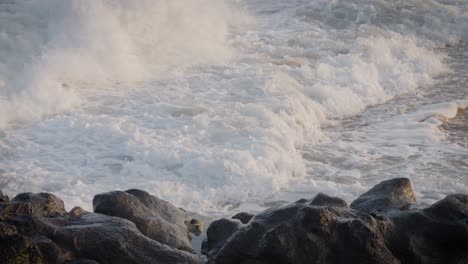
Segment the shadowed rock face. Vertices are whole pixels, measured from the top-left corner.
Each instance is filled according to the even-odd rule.
[[[468,263],[468,195],[454,194],[424,209],[401,209],[399,205],[415,199],[408,179],[397,179],[381,183],[357,199],[350,209],[342,199],[319,194],[309,200],[303,199],[287,205],[267,210],[254,216],[246,215],[244,224],[234,219],[220,219],[213,222],[208,229],[202,250],[209,259],[208,263],[226,264],[313,263]],[[95,210],[107,214],[91,213],[76,207],[66,214],[62,201],[54,195],[43,193],[38,194],[24,193],[18,195],[10,201],[6,200],[0,202],[0,263],[64,263],[85,264],[108,263],[204,263],[197,255],[177,249],[187,237],[184,212],[168,203],[140,190],[130,190],[125,192],[113,192],[97,195],[94,200]]]
[[[79,214],[70,215],[65,212],[62,200],[50,194],[32,194],[28,193],[19,195],[9,202],[0,204],[0,263],[123,263],[204,263],[199,257],[193,254],[165,245],[146,236],[139,231],[135,224],[125,219],[95,213],[91,213],[81,210]]]
[[[369,213],[386,212],[392,210],[399,210],[404,208],[408,208],[410,204],[416,202],[415,196],[412,187],[411,181],[406,178],[397,178],[385,181],[378,184],[351,203],[350,207],[357,210]]]
[[[226,219],[224,218],[212,222],[207,230],[207,237],[204,241],[202,245],[202,253],[209,256],[214,255],[225,243],[227,239],[239,229],[243,224],[237,220]]]
[[[0,203],[7,202],[9,201],[9,197],[5,195],[3,195],[3,194],[0,190]]]
[[[240,212],[231,217],[232,219],[236,219],[240,221],[243,224],[247,224],[254,216],[255,215],[245,212]]]
[[[171,204],[143,191],[134,189],[125,192],[117,191],[100,194],[95,196],[93,200],[94,212],[127,219],[134,223],[143,234],[159,242],[185,251],[194,252],[187,234],[187,227],[185,223],[186,217],[183,212]]]
[[[346,201],[340,198],[328,196],[328,195],[321,193],[320,193],[310,200],[304,201],[310,205],[319,206],[339,207],[347,208],[348,207]]]
[[[204,251],[210,259],[208,263],[289,263],[293,264],[310,263],[468,263],[468,196],[460,194],[451,195],[431,206],[421,210],[398,210],[400,202],[415,201],[409,180],[396,179],[396,181],[387,181],[380,184],[364,195],[358,198],[362,211],[348,208],[343,200],[321,194],[310,200],[303,199],[281,207],[267,210],[255,216],[248,224],[233,228],[226,223],[222,225],[215,221],[216,229],[208,228],[209,232]],[[374,212],[384,212],[380,216]]]

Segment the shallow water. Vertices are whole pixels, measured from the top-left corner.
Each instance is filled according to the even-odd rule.
[[[320,1],[288,1],[140,0],[30,1],[0,1],[0,189],[10,195],[20,192],[53,192],[65,200],[67,208],[79,205],[90,210],[92,197],[97,193],[117,189],[141,188],[190,210],[213,215],[225,215],[240,210],[255,211],[321,192],[344,197],[349,201],[379,181],[393,177],[410,177],[413,181],[420,203],[431,203],[449,193],[468,192],[464,115],[455,117],[458,108],[466,108],[468,56],[467,40],[468,2],[455,0],[433,1]]]
[[[307,146],[303,150],[303,157],[308,161],[308,173],[313,180],[312,186],[300,185],[298,194],[293,191],[285,196],[289,200],[322,191],[339,196],[345,196],[349,202],[363,192],[382,180],[397,177],[407,177],[412,180],[420,204],[430,204],[452,193],[468,193],[468,180],[466,172],[468,171],[468,150],[466,142],[468,135],[466,110],[462,108],[446,111],[454,106],[449,103],[468,97],[468,77],[467,70],[468,60],[468,44],[462,44],[444,49],[449,55],[447,62],[453,69],[452,73],[438,77],[433,85],[421,88],[417,92],[406,94],[383,104],[369,108],[361,114],[335,122],[322,130],[328,135],[321,143]],[[406,122],[402,127],[398,123],[409,118],[415,122]],[[428,126],[417,124],[426,122],[432,123]],[[422,119],[413,119],[412,116],[422,116]],[[309,189],[314,191],[303,191]]]

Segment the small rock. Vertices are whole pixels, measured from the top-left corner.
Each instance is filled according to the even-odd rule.
[[[191,219],[190,221],[186,220],[185,221],[186,227],[187,225],[187,234],[190,241],[192,240],[192,238],[191,233],[197,236],[200,236],[202,233],[204,229],[204,223],[201,221],[197,219]]]
[[[399,210],[406,207],[410,204],[416,201],[411,182],[408,178],[396,178],[394,179],[388,180],[381,182],[365,193],[360,196],[354,201],[351,203],[350,207],[356,210],[368,213],[372,213],[387,212],[393,210]]]
[[[309,203],[310,205],[321,206],[330,206],[344,207],[348,207],[347,203],[343,199],[336,197],[332,197],[322,193],[318,193],[314,198],[313,197]]]
[[[207,230],[207,236],[206,240],[202,243],[202,253],[206,255],[213,255],[222,247],[226,240],[242,226],[242,223],[237,220],[233,220],[222,218],[211,223]]]
[[[68,213],[70,217],[80,217],[84,214],[90,213],[86,211],[85,210],[78,206],[77,206],[73,208],[72,208],[69,213]]]
[[[235,219],[240,220],[241,223],[243,224],[247,224],[254,216],[255,215],[245,212],[240,212],[231,217],[231,219]]]

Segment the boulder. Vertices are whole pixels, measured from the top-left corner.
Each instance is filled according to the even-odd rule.
[[[50,194],[33,194],[28,193],[18,195],[10,202],[0,204],[0,263],[204,263],[197,255],[165,245],[146,236],[139,231],[135,224],[125,219],[101,214],[87,212],[77,207],[71,210],[70,214],[66,213],[63,207],[63,202],[58,198]]]
[[[19,215],[33,215],[39,217],[51,217],[66,214],[63,201],[54,195],[53,194],[43,193],[36,194],[28,193],[21,193],[14,197],[11,201],[0,206],[1,211],[0,216],[4,216],[8,214]]]
[[[207,230],[207,237],[204,241],[202,245],[202,253],[206,255],[211,256],[215,254],[225,243],[227,239],[239,229],[242,225],[241,221],[222,218],[218,220],[212,222]]]
[[[241,226],[210,259],[211,263],[256,263],[349,263],[350,258],[356,263],[397,263],[396,259],[383,244],[383,239],[377,231],[381,225],[369,215],[360,215],[343,208],[335,207],[314,206],[307,203],[293,203],[282,207],[268,210],[255,216],[248,225]]]
[[[403,263],[468,263],[468,195],[457,194],[448,196],[442,200],[424,209],[392,213],[386,221],[392,226],[385,233],[388,247],[399,259]]]
[[[253,214],[245,212],[240,212],[231,217],[231,219],[235,219],[239,220],[242,224],[247,224],[254,216]]]
[[[279,263],[292,263],[296,264],[307,263],[468,263],[468,196],[460,194],[450,195],[438,202],[424,209],[394,210],[399,208],[399,201],[414,200],[412,192],[408,193],[408,181],[398,179],[394,182],[385,182],[374,187],[372,192],[379,190],[372,198],[369,203],[357,204],[366,206],[363,211],[355,210],[346,206],[343,200],[320,194],[310,200],[303,199],[281,207],[269,209],[258,214],[247,224],[237,226],[225,220],[212,223],[213,227],[220,226],[224,228],[208,228],[208,234],[205,246],[208,250],[204,251],[209,259],[209,263],[231,264],[238,263]],[[387,212],[379,217],[372,212]],[[226,231],[229,224],[233,226],[230,233]],[[403,196],[407,198],[394,198]]]
[[[351,203],[350,207],[357,210],[369,213],[384,213],[393,210],[408,209],[411,204],[416,202],[416,201],[411,182],[408,178],[396,178],[394,179],[384,181],[378,184],[365,193],[360,196],[354,201]]]
[[[93,200],[94,212],[126,219],[134,223],[143,234],[159,242],[185,251],[194,252],[189,239],[187,227],[185,222],[187,218],[184,212],[166,201],[160,199],[141,190],[132,189],[124,192],[120,191],[115,191],[96,195]]]
[[[133,223],[125,219],[93,213],[89,213],[77,218],[68,219],[68,222],[56,222],[50,227],[53,227],[48,235],[54,234],[55,241],[60,241],[60,244],[71,246],[76,255],[102,263],[165,263],[204,263],[197,255],[175,249],[151,239],[141,233]]]
[[[338,207],[344,207],[344,208],[348,207],[347,203],[343,199],[336,197],[332,197],[322,193],[318,193],[315,197],[308,201],[309,205],[321,206]]]

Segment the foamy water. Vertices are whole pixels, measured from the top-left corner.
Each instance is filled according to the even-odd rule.
[[[92,197],[97,193],[117,189],[141,188],[190,210],[212,214],[225,214],[233,210],[258,210],[273,203],[312,195],[319,191],[351,199],[370,186],[383,179],[403,176],[412,178],[422,203],[429,203],[448,193],[457,192],[467,193],[466,163],[460,162],[468,156],[466,147],[456,143],[440,125],[467,105],[466,75],[468,51],[464,43],[468,38],[468,3],[464,1],[289,1],[141,0],[135,1],[115,0],[25,1],[0,1],[0,184],[2,191],[12,195],[19,192],[53,192],[64,199],[68,208],[77,205],[90,209]]]

